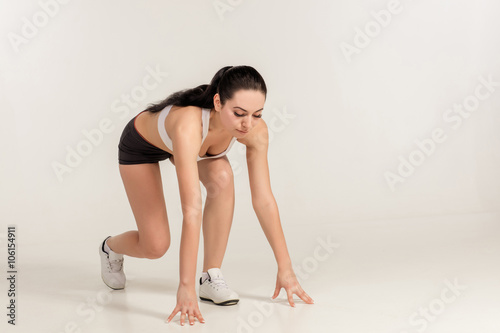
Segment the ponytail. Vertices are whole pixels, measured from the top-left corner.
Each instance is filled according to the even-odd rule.
[[[232,98],[235,92],[241,89],[260,90],[265,96],[268,92],[264,81],[262,77],[253,67],[247,66],[227,66],[220,69],[214,76],[209,84],[200,85],[194,88],[186,89],[173,93],[164,100],[158,103],[149,105],[146,110],[154,113],[163,110],[167,105],[186,106],[194,106],[210,109],[214,107],[213,100],[214,95],[219,93],[222,105],[228,100]]]

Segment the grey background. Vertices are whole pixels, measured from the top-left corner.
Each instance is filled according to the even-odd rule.
[[[117,146],[123,126],[149,103],[162,99],[172,92],[208,82],[222,66],[244,64],[253,66],[264,76],[269,90],[263,116],[273,131],[269,154],[272,185],[284,224],[311,227],[344,222],[490,212],[499,211],[500,187],[499,87],[455,130],[442,114],[474,93],[481,76],[500,83],[498,3],[491,1],[400,1],[398,10],[365,47],[348,59],[342,51],[343,42],[355,46],[357,33],[376,22],[374,14],[386,10],[392,1],[250,1],[106,1],[102,2],[2,1],[0,5],[0,86],[2,179],[0,208],[6,223],[18,224],[33,241],[58,239],[65,236],[94,237],[96,230],[135,225],[118,171]],[[243,146],[236,143],[229,155],[235,169],[237,197],[235,219],[237,228],[247,228],[246,220],[256,221],[251,206]],[[406,159],[418,148],[414,141],[428,139],[435,128],[441,128],[447,137],[408,177],[391,188],[384,175],[388,172],[397,174],[401,156]],[[161,165],[169,217],[173,227],[181,221],[174,166],[167,162]],[[67,165],[68,151],[86,145],[88,155],[59,177],[53,165]],[[96,129],[103,120],[110,130],[91,146],[83,132]],[[157,81],[148,79],[149,89],[145,89],[143,81],[154,68],[166,74]],[[44,11],[40,3],[53,4]],[[225,2],[225,12],[215,6]],[[135,95],[129,105],[123,99]],[[30,30],[27,20],[36,27]],[[286,112],[289,118],[279,118]]]

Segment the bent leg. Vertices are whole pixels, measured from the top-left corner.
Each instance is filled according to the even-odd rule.
[[[199,169],[199,177],[207,191],[207,196],[203,213],[203,224],[202,222],[204,245],[204,263],[203,272],[211,268],[221,267],[229,236],[233,218],[235,198],[234,195],[234,182],[232,169],[226,156],[220,158],[203,160],[198,163]]]
[[[170,233],[161,177],[160,169],[158,163],[145,163],[139,164],[127,165],[119,164],[120,173],[133,214],[135,218],[138,230],[131,230],[108,239],[107,244],[114,252],[134,257],[155,259],[163,256],[170,246]]]

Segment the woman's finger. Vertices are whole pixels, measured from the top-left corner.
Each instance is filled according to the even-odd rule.
[[[178,307],[176,307],[167,319],[167,323],[169,323],[171,320],[179,311]]]
[[[277,286],[275,289],[274,293],[272,297],[272,299],[274,299],[279,295],[281,288]]]
[[[309,304],[310,304],[314,303],[313,299],[304,291],[302,289],[302,291],[297,293],[298,296],[304,301]]]
[[[181,326],[183,326],[185,322],[186,312],[185,314],[184,309],[181,313],[181,317],[180,320]]]
[[[197,318],[200,323],[205,323],[205,321],[200,311],[196,311],[195,313],[195,317]]]
[[[286,290],[288,298],[288,300],[291,306],[294,307],[295,305],[294,301],[293,300],[293,294],[291,290],[287,289]]]

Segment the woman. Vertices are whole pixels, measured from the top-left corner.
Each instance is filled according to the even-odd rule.
[[[234,187],[232,170],[226,155],[235,140],[245,145],[253,207],[276,258],[278,267],[277,280],[273,299],[277,297],[281,288],[285,288],[290,305],[294,307],[293,294],[297,294],[306,303],[312,304],[313,300],[306,294],[299,284],[293,271],[280,220],[277,205],[271,190],[267,158],[268,134],[266,123],[261,119],[267,92],[264,80],[256,70],[249,66],[228,66],[218,70],[209,85],[203,85],[174,93],[158,104],[153,104],[133,118],[125,127],[119,142],[119,169],[138,229],[106,238],[99,247],[102,279],[112,289],[123,289],[125,285],[125,275],[123,271],[123,255],[153,259],[162,257],[170,246],[170,234],[159,166],[158,162],[168,158],[175,166],[179,187],[183,218],[180,252],[180,280],[178,288],[176,306],[168,318],[168,322],[180,311],[180,324],[184,325],[186,314],[192,326],[196,317],[202,324],[204,320],[199,310],[195,289],[197,256],[200,230],[203,221],[204,253],[204,267],[199,283],[199,295],[202,300],[208,300],[220,305],[232,305],[238,302],[238,294],[231,290],[225,282],[220,269],[226,248],[234,211]],[[203,211],[200,182],[207,188],[207,197]]]

